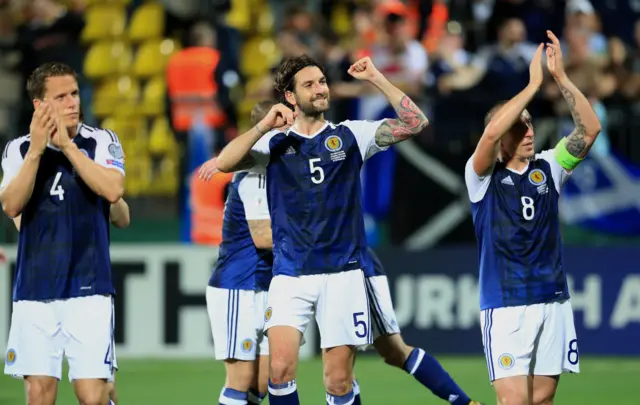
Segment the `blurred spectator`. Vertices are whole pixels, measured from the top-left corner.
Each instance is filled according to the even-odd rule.
[[[17,135],[16,130],[16,106],[20,104],[22,91],[20,87],[20,76],[17,69],[20,62],[20,54],[16,49],[17,39],[8,5],[2,5],[0,8],[0,87],[2,90],[0,93],[0,144],[4,144],[6,140],[13,138]]]
[[[449,79],[458,75],[465,75],[464,69],[468,69],[472,57],[464,48],[464,34],[462,31],[462,26],[457,22],[448,22],[445,34],[439,43],[437,48],[431,56],[430,82],[435,82],[441,95],[449,94],[454,88],[454,84]]]
[[[428,61],[427,54],[421,43],[411,37],[405,20],[406,10],[398,7],[391,10],[383,10],[383,14],[380,16],[383,22],[383,30],[380,34],[377,43],[370,48],[370,56],[377,69],[382,73],[395,85],[411,97],[420,98],[425,80],[428,67]],[[385,110],[389,110],[388,103],[385,97],[377,91],[372,92],[370,86],[365,86],[360,108],[359,119],[378,119],[385,114]]]
[[[495,100],[507,98],[516,93],[528,83],[528,67],[536,47],[526,41],[525,27],[521,20],[514,18],[506,19],[500,26],[498,33],[498,40],[496,44],[483,47],[473,59],[469,69],[460,69],[451,73],[446,80],[449,89],[460,90],[470,89],[483,82],[482,88],[490,92]]]
[[[72,67],[79,75],[78,80],[81,92],[82,110],[86,121],[92,123],[90,104],[91,95],[89,83],[82,75],[84,52],[79,39],[85,24],[84,18],[81,12],[84,6],[82,1],[76,0],[72,2],[74,9],[67,9],[59,2],[55,0],[28,0],[26,9],[27,21],[18,28],[18,46],[22,55],[21,71],[25,73],[24,81],[36,67],[46,63],[55,61],[64,63]],[[31,102],[25,92],[20,122],[21,132],[27,133],[33,109]]]
[[[567,4],[566,12],[567,16],[565,30],[580,29],[584,31],[588,38],[587,46],[590,54],[596,62],[602,65],[606,62],[607,54],[607,40],[601,32],[601,25],[598,17],[595,13],[595,11],[589,0],[570,0]]]

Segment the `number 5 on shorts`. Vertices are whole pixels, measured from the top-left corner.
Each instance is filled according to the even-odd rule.
[[[368,335],[367,334],[368,329],[365,321],[360,319],[360,317],[364,316],[364,312],[355,312],[357,313],[353,313],[353,319],[355,330],[355,335],[359,338],[363,338]]]

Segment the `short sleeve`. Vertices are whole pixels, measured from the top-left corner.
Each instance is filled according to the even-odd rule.
[[[124,154],[122,147],[116,134],[109,130],[103,130],[96,135],[96,140],[97,142],[95,154],[95,162],[106,168],[118,170],[121,174],[125,175]]]
[[[490,184],[491,179],[491,175],[479,176],[475,171],[473,167],[473,155],[467,162],[465,168],[465,181],[470,201],[473,203],[477,203],[483,199],[487,191]]]
[[[243,203],[245,211],[246,220],[269,220],[270,218],[266,189],[266,178],[264,175],[255,173],[248,173],[241,181],[238,187],[239,196]]]
[[[571,173],[562,167],[557,161],[555,157],[555,153],[554,149],[549,149],[542,152],[536,155],[536,159],[543,159],[549,163],[555,186],[558,193],[560,193],[562,187],[568,179]]]
[[[379,127],[385,120],[382,120],[373,121],[363,120],[355,120],[353,121],[349,120],[345,121],[340,124],[350,129],[356,139],[360,152],[364,161],[379,152],[388,150],[388,146],[382,147],[378,146],[375,140],[377,131]]]
[[[260,172],[269,164],[270,156],[270,139],[280,131],[275,130],[268,132],[259,139],[250,150],[250,153],[256,162],[256,165],[250,170]]]
[[[3,152],[1,165],[3,174],[2,181],[0,185],[0,189],[5,188],[16,175],[20,169],[24,160],[20,150],[20,146],[21,142],[18,140],[13,140],[7,144]]]

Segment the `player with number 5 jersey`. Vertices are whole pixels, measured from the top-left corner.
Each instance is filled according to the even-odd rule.
[[[600,131],[600,123],[588,100],[567,77],[562,66],[562,56],[559,40],[548,30],[549,43],[546,47],[547,67],[567,103],[575,124],[575,130],[552,149],[536,154],[534,150],[534,133],[531,117],[526,107],[538,91],[543,81],[542,55],[545,45],[540,44],[530,64],[530,84],[512,99],[491,109],[487,115],[484,132],[473,155],[466,164],[465,175],[479,248],[481,324],[489,374],[500,404],[552,403],[561,372],[579,372],[578,347],[562,254],[558,203],[563,185],[571,173],[585,157]]]
[[[62,63],[47,63],[36,69],[28,79],[27,87],[35,108],[29,135],[11,141],[4,150],[2,160],[3,178],[0,187],[0,198],[4,212],[11,218],[21,217],[11,325],[5,360],[5,373],[26,378],[28,403],[53,405],[62,371],[62,359],[65,355],[69,363],[69,378],[80,403],[108,403],[107,381],[113,376],[114,347],[113,342],[114,315],[112,297],[115,292],[111,275],[109,244],[109,221],[111,205],[122,198],[124,187],[124,153],[114,132],[85,126],[80,120],[79,90],[75,71]]]
[[[324,372],[328,403],[352,404],[354,400],[351,375],[356,346],[369,344],[372,340],[370,316],[363,271],[366,249],[359,170],[366,159],[396,143],[419,133],[429,123],[422,111],[403,93],[389,82],[375,67],[369,58],[363,58],[350,67],[349,72],[356,79],[369,81],[385,95],[398,114],[398,119],[374,121],[347,121],[336,124],[325,121],[324,112],[329,108],[329,89],[323,69],[317,62],[307,56],[285,59],[276,72],[276,87],[283,103],[274,106],[263,120],[251,130],[233,140],[217,158],[217,169],[227,172],[250,167],[257,171],[266,171],[268,200],[272,223],[274,254],[273,274],[265,317],[269,340],[270,360],[269,403],[274,404],[299,404],[295,381],[299,346],[305,329],[314,315],[321,335],[321,347],[325,349]]]

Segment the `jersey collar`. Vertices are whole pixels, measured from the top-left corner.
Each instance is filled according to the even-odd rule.
[[[323,126],[318,130],[315,133],[308,135],[301,134],[295,130],[293,126],[288,129],[287,128],[286,134],[287,136],[291,132],[301,137],[309,139],[313,138],[324,131],[330,124],[329,121],[324,120],[326,121],[325,122]]]

